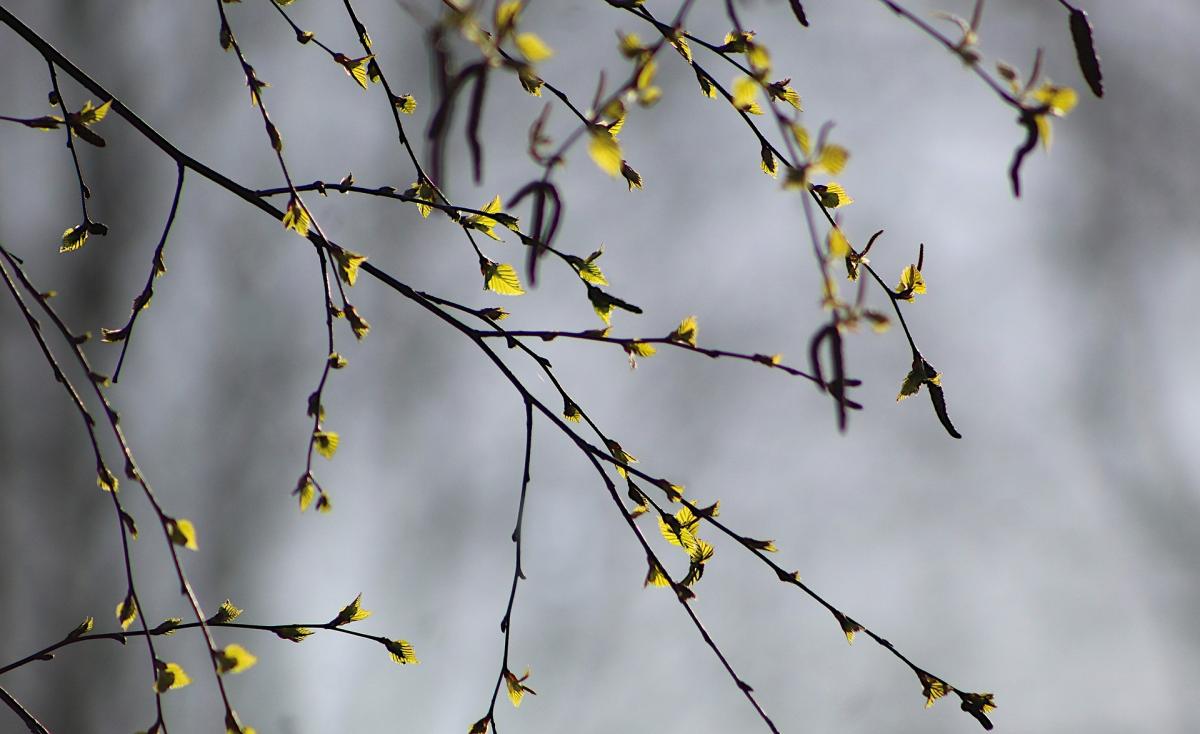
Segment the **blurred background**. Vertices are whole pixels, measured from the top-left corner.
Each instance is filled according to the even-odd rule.
[[[619,347],[575,342],[535,343],[582,406],[652,474],[669,477],[743,533],[777,540],[778,562],[934,674],[966,690],[996,692],[998,731],[1192,732],[1190,693],[1200,687],[1200,532],[1196,307],[1200,104],[1192,90],[1200,7],[1180,2],[1088,3],[1106,78],[1106,99],[1089,96],[1077,69],[1063,8],[1050,0],[990,3],[980,28],[983,54],[1026,70],[1041,46],[1048,77],[1081,90],[1079,106],[1024,166],[1024,198],[1013,200],[1005,170],[1022,134],[1010,110],[943,48],[876,2],[806,2],[812,28],[799,28],[784,1],[736,5],[803,99],[807,126],[836,122],[831,138],[853,152],[841,181],[857,201],[841,214],[853,244],[884,228],[871,262],[891,281],[925,243],[927,293],[905,310],[919,346],[940,371],[961,442],[947,437],[924,398],[894,401],[911,361],[901,331],[850,336],[847,356],[864,408],[839,435],[830,399],[784,373],[665,348],[632,371]],[[310,425],[304,410],[326,354],[319,269],[310,247],[225,191],[190,174],[152,307],[140,317],[119,384],[109,390],[141,467],[169,512],[196,521],[201,551],[183,557],[206,612],[229,596],[251,623],[323,623],[359,593],[373,616],[354,629],[412,641],[422,665],[397,667],[377,644],[324,632],[297,646],[263,633],[219,631],[259,655],[257,667],[227,681],[237,712],[260,732],[462,732],[485,713],[500,662],[523,445],[523,407],[517,394],[469,341],[366,276],[350,295],[373,329],[361,345],[339,324],[339,348],[351,362],[326,389],[327,426],[343,437],[336,458],[316,464],[335,511],[300,514],[290,492],[302,470]],[[695,313],[702,346],[775,354],[804,367],[807,340],[824,316],[799,199],[759,170],[757,142],[726,103],[704,99],[684,61],[668,50],[660,59],[661,103],[631,112],[620,139],[646,190],[630,193],[575,149],[556,178],[568,204],[559,246],[582,256],[599,247],[612,292],[646,309],[614,316],[614,336],[661,336]],[[539,693],[516,712],[501,698],[498,723],[503,731],[755,731],[763,726],[666,590],[642,588],[646,560],[588,463],[547,420],[537,420],[525,529],[524,571],[513,618],[511,665]],[[112,503],[97,489],[85,431],[7,294],[0,325],[0,665],[59,639],[88,614],[107,632],[126,588]],[[830,614],[710,531],[717,552],[697,590],[696,612],[783,731],[976,732],[953,696],[926,711],[913,673],[865,637],[849,648]],[[78,189],[61,133],[0,125],[0,237],[77,331],[121,326],[144,279],[174,191],[175,165],[113,114],[99,126],[107,148],[80,147],[95,214],[111,231],[71,255],[57,253],[61,230],[78,221]],[[218,48],[215,3],[12,1],[4,4],[185,151],[254,189],[283,184],[235,59]],[[353,175],[362,185],[404,188],[415,179],[378,88],[363,92],[315,46],[304,46],[265,0],[225,6],[259,78],[297,183]],[[585,329],[601,326],[572,273],[548,260],[538,287],[518,300],[481,292],[476,257],[452,222],[393,201],[307,195],[326,233],[413,286],[475,306],[504,305],[512,328]],[[155,716],[145,649],[82,643],[0,679],[53,732],[125,732],[148,727]],[[654,37],[647,24],[604,3],[531,2],[523,21],[558,52],[539,71],[586,107],[605,68],[610,85],[627,73],[614,30]],[[494,74],[484,115],[485,183],[473,188],[460,128],[451,135],[445,188],[455,202],[478,206],[539,174],[525,154],[527,128],[551,99],[526,96],[513,76]],[[424,30],[441,3],[358,0],[386,75],[419,103],[407,126],[421,153],[433,102]],[[221,708],[198,634],[162,639],[159,654],[187,668],[194,683],[163,698],[173,734],[221,730]],[[121,496],[143,526],[133,562],[148,621],[188,616],[146,501],[125,481]],[[0,115],[46,115],[47,65],[14,32],[0,28]],[[338,51],[359,55],[341,3],[296,2],[292,17]],[[696,2],[688,30],[719,43],[728,27],[721,2]],[[515,352],[503,356],[554,407],[553,391]],[[484,248],[496,260],[523,264],[521,244],[512,236]],[[120,348],[93,342],[86,349],[99,370],[111,373]],[[909,2],[908,8],[971,14],[966,1]],[[695,45],[696,60],[728,83],[736,72]],[[558,141],[575,123],[554,103],[549,132]],[[90,96],[60,74],[70,107]],[[648,0],[646,7],[669,19],[678,3]],[[2,710],[0,732],[22,731],[18,718]]]

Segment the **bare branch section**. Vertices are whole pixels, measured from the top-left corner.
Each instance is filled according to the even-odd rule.
[[[606,0],[617,18],[634,19],[650,39],[620,32],[615,55],[626,67],[612,79],[600,73],[593,88],[575,90],[543,75],[539,64],[556,51],[524,22],[523,0],[484,4],[447,1],[426,27],[435,91],[424,136],[430,151],[423,162],[405,122],[419,102],[387,78],[388,65],[352,0],[341,2],[358,48],[338,48],[301,23],[288,0],[269,0],[276,18],[306,51],[323,56],[366,93],[377,87],[413,181],[407,188],[363,185],[347,174],[336,183],[294,181],[284,138],[291,121],[271,117],[272,90],[250,62],[259,55],[239,39],[241,0],[213,0],[221,58],[237,65],[278,176],[268,187],[253,190],[181,150],[2,5],[0,19],[46,62],[58,114],[33,117],[0,115],[0,120],[38,130],[64,130],[80,195],[81,221],[63,232],[61,251],[69,254],[108,229],[89,215],[90,192],[75,144],[107,145],[96,128],[111,113],[156,147],[176,167],[176,183],[148,275],[124,325],[102,331],[103,341],[122,345],[112,381],[120,375],[136,324],[154,294],[189,173],[207,180],[280,223],[314,249],[328,353],[305,405],[309,419],[305,462],[292,491],[301,510],[332,511],[331,493],[317,476],[315,456],[332,460],[342,439],[326,425],[325,389],[347,363],[338,348],[342,321],[356,340],[366,338],[371,326],[348,297],[362,273],[471,342],[511,387],[524,409],[524,449],[517,495],[512,578],[501,622],[502,653],[486,713],[467,728],[471,734],[496,731],[499,694],[503,687],[514,707],[533,694],[531,670],[515,671],[513,621],[518,588],[525,579],[522,561],[535,417],[566,437],[592,471],[646,559],[645,586],[671,590],[706,653],[718,662],[767,731],[782,730],[698,614],[697,587],[717,550],[702,535],[715,530],[831,614],[849,643],[862,634],[915,673],[927,706],[954,692],[962,709],[990,730],[994,695],[963,690],[924,668],[771,558],[777,543],[736,530],[720,518],[720,502],[699,503],[666,476],[638,468],[639,460],[595,419],[541,350],[548,342],[591,343],[624,353],[632,367],[663,349],[766,367],[810,383],[831,400],[838,430],[848,431],[851,412],[864,407],[849,395],[859,384],[844,346],[857,330],[886,331],[895,316],[907,344],[899,401],[925,388],[938,421],[950,437],[961,438],[948,413],[942,378],[918,347],[904,309],[926,290],[923,242],[891,282],[867,256],[884,233],[879,229],[857,248],[843,212],[855,200],[835,178],[846,168],[851,151],[834,137],[832,123],[806,124],[800,94],[776,68],[766,40],[744,26],[734,1],[723,3],[731,29],[722,39],[698,37],[686,29],[695,0],[682,0],[673,16],[658,16],[638,0]],[[792,366],[775,352],[702,345],[696,317],[685,316],[669,334],[634,337],[613,334],[615,313],[642,314],[642,307],[614,291],[600,264],[603,248],[577,255],[558,243],[570,199],[556,175],[569,157],[585,157],[632,193],[647,186],[619,139],[662,100],[660,66],[683,64],[718,115],[735,115],[744,123],[749,151],[801,212],[820,288],[822,323],[807,339],[807,366]],[[257,658],[239,644],[217,645],[213,630],[251,630],[299,643],[319,630],[375,641],[400,665],[419,662],[411,642],[345,628],[370,616],[358,596],[326,623],[263,625],[236,621],[242,612],[227,599],[208,615],[185,570],[181,551],[199,549],[196,525],[167,511],[138,467],[108,391],[109,379],[92,368],[82,335],[70,329],[13,249],[0,246],[0,276],[53,376],[62,386],[84,425],[96,464],[97,483],[112,499],[123,554],[126,587],[114,614],[121,631],[94,633],[91,616],[61,639],[0,668],[0,675],[53,657],[58,650],[88,641],[145,638],[156,713],[149,734],[169,734],[162,697],[191,681],[179,664],[162,658],[156,639],[195,629],[209,656],[227,733],[254,734],[234,710],[225,676],[250,668]],[[332,193],[369,197],[381,206],[415,206],[423,218],[440,219],[466,252],[465,279],[482,278],[483,289],[500,296],[520,296],[545,277],[566,277],[603,325],[591,330],[505,329],[506,308],[470,306],[409,284],[340,243],[321,226],[309,202]],[[1016,196],[1020,194],[1022,165],[1039,144],[1050,147],[1052,119],[1064,117],[1077,103],[1074,90],[1042,78],[1040,49],[1027,77],[1002,60],[985,66],[981,40],[982,0],[968,18],[940,15],[957,33],[947,33],[895,0],[877,1],[955,56],[1013,111],[1024,136],[1008,171]],[[448,150],[456,144],[454,119],[465,119],[461,137],[474,183],[486,181],[488,101],[510,77],[529,95],[552,97],[529,129],[530,177],[509,194],[469,207],[446,194]],[[136,578],[128,549],[138,531],[97,435],[97,425],[110,429],[126,478],[138,485],[160,527],[174,579],[195,620],[169,618],[152,628],[137,588],[157,580]],[[1104,90],[1091,25],[1084,11],[1061,0],[1069,15],[1069,29],[1084,80],[1098,97]],[[515,236],[524,248],[524,280],[514,264],[491,259],[490,241]],[[2,687],[0,700],[35,734],[48,730]],[[101,101],[69,104],[58,81],[61,72]],[[557,142],[547,133],[547,119],[555,107],[574,122]],[[820,24],[798,0],[789,0],[790,17],[802,27]],[[675,551],[687,557],[687,572],[672,578],[664,558]],[[64,346],[54,348],[41,329],[47,320]],[[723,84],[712,64],[733,70],[735,81]],[[890,308],[871,306],[868,293],[881,294]],[[59,361],[54,349],[66,348],[71,366]],[[537,369],[533,382],[514,363]],[[513,213],[528,207],[528,225]]]

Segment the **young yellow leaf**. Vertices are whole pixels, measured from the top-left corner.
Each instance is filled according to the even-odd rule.
[[[583,281],[598,285],[608,285],[608,282],[599,266],[591,261],[582,260],[576,263],[576,269],[579,276]]]
[[[741,541],[747,546],[754,549],[765,552],[777,552],[778,549],[772,540],[760,540],[742,536]]]
[[[624,348],[628,355],[646,358],[652,356],[656,353],[656,349],[653,345],[639,341],[633,341],[625,344]]]
[[[619,41],[618,50],[626,59],[635,59],[649,51],[642,43],[638,33],[625,34],[618,30],[617,33]]]
[[[424,202],[430,202],[434,201],[435,192],[432,186],[425,181],[411,183],[407,194]],[[426,203],[418,203],[416,205],[422,218],[426,218],[431,214],[433,207]]]
[[[188,685],[191,681],[181,666],[173,662],[157,664],[158,672],[153,688],[155,692],[161,694],[173,689],[181,688]]]
[[[344,249],[337,249],[334,253],[342,280],[350,286],[354,286],[358,275],[358,270],[361,265],[367,258],[360,254]]]
[[[690,65],[693,61],[693,55],[686,37],[680,32],[675,32],[670,39],[670,43],[675,49]]]
[[[305,512],[310,506],[315,496],[315,487],[311,481],[304,481],[299,488],[298,495],[299,508],[301,512]]]
[[[100,121],[105,117],[111,107],[112,99],[104,103],[98,107],[93,107],[91,100],[88,100],[81,109],[77,116],[76,121],[81,124],[86,125],[90,125]]]
[[[98,471],[97,484],[101,489],[107,492],[116,493],[119,487],[119,481],[113,473],[105,467],[101,467]]]
[[[219,672],[224,673],[240,673],[254,666],[258,659],[239,644],[231,644],[216,653],[216,660]]]
[[[926,699],[925,707],[930,708],[936,700],[940,699],[953,689],[951,686],[944,681],[923,671],[917,671],[917,675],[922,685],[922,693]]]
[[[644,586],[666,587],[671,585],[671,581],[659,564],[652,559],[649,559],[649,567],[647,575],[644,582]]]
[[[271,144],[274,150],[281,153],[283,149],[283,143],[281,135],[274,123],[267,120],[266,127]]]
[[[567,399],[564,404],[563,417],[567,420],[573,422],[580,422],[582,418],[582,414],[577,404]]]
[[[926,285],[922,275],[915,265],[909,264],[902,272],[896,292],[899,297],[910,302],[914,300],[914,295],[926,293]]]
[[[414,114],[417,107],[417,102],[412,94],[405,94],[393,98],[393,105],[402,113],[408,115]]]
[[[750,114],[763,114],[756,101],[759,88],[758,82],[750,77],[740,77],[734,81],[732,88],[732,103],[737,109]]]
[[[849,151],[842,146],[830,144],[823,146],[819,152],[818,158],[815,165],[821,168],[832,175],[839,175],[844,169],[849,157]]]
[[[810,136],[807,129],[798,123],[792,123],[790,126],[791,133],[802,153],[807,159],[811,154],[811,143]]]
[[[523,683],[530,677],[530,670],[527,668],[523,675],[519,677],[506,669],[503,672],[508,694],[511,701],[515,707],[519,707],[525,693],[536,695],[536,692]]]
[[[624,451],[620,444],[616,441],[609,438],[606,442],[612,456],[618,464],[616,468],[619,475],[624,478],[627,477],[627,472],[623,465],[638,463],[638,459]]]
[[[517,296],[525,293],[522,287],[518,276],[512,265],[505,263],[497,263],[489,260],[484,262],[483,271],[485,289],[504,295],[510,295]]]
[[[613,177],[620,175],[621,171],[622,155],[619,143],[613,135],[608,130],[600,128],[593,128],[588,148],[590,157],[601,170]]]
[[[924,381],[924,371],[920,364],[915,362],[913,367],[906,376],[903,382],[899,393],[896,398],[897,402],[918,393],[920,388]]]
[[[231,599],[226,599],[219,607],[217,611],[206,621],[210,624],[222,624],[234,621],[239,618],[243,611],[232,604]]]
[[[316,499],[315,508],[316,512],[323,514],[326,514],[332,511],[332,505],[328,492],[322,492],[320,496]]]
[[[297,643],[301,642],[313,633],[313,629],[296,626],[286,626],[274,629],[275,634],[282,639],[288,640]]]
[[[318,453],[327,459],[332,459],[338,447],[340,441],[340,437],[336,432],[326,431],[315,431],[313,434],[313,444]]]
[[[156,627],[151,630],[151,634],[155,634],[169,636],[173,635],[178,628],[182,625],[182,619],[177,617],[172,617],[166,619]]]
[[[771,63],[768,50],[760,44],[756,43],[749,43],[745,52],[746,58],[752,69],[761,74],[765,75],[770,72]]]
[[[337,54],[333,57],[360,86],[364,90],[368,88],[368,68],[369,62],[373,59],[373,55],[369,55],[355,59],[349,58],[342,54]]]
[[[307,237],[311,222],[307,212],[297,196],[293,195],[290,199],[286,210],[282,218],[281,223],[285,229],[291,229],[301,236]]]
[[[94,618],[89,616],[68,634],[66,638],[68,640],[72,640],[80,638],[89,632],[94,628]]]
[[[536,64],[549,58],[553,55],[553,50],[536,34],[529,32],[518,34],[515,38],[515,43],[519,51],[525,58],[528,62]]]
[[[123,631],[128,629],[136,618],[138,613],[137,604],[131,592],[116,606],[115,615]]]
[[[1073,88],[1057,85],[1045,81],[1033,94],[1034,99],[1048,107],[1051,115],[1062,117],[1070,113],[1078,103],[1078,96]]]
[[[774,178],[778,173],[778,166],[773,153],[768,146],[763,145],[760,152],[761,161],[760,164],[761,170]]]
[[[487,734],[491,721],[491,716],[486,716],[474,723],[470,728],[467,734]]]
[[[61,238],[61,242],[59,252],[64,253],[80,249],[86,244],[89,234],[86,224],[79,224],[64,231]]]
[[[786,79],[777,82],[773,82],[767,85],[767,89],[769,96],[773,99],[784,101],[798,111],[802,111],[801,99],[798,93],[789,85],[790,79]]]
[[[630,191],[643,188],[643,180],[640,174],[625,161],[621,161],[621,174],[626,180]]]
[[[659,515],[658,519],[660,535],[672,545],[683,548],[690,554],[697,546],[697,539],[691,529],[681,523],[674,517]]]
[[[1052,146],[1052,124],[1048,115],[1037,115],[1034,119],[1037,130],[1039,142],[1042,144],[1044,150],[1049,152]]]
[[[181,519],[168,519],[167,524],[168,532],[173,543],[194,551],[198,549],[197,534],[193,523],[189,520],[180,518]]]
[[[419,661],[411,644],[407,641],[400,639],[395,640],[388,640],[384,643],[393,661],[399,664],[419,664]]]
[[[698,537],[693,534],[692,536],[695,542],[695,546],[686,549],[693,565],[703,565],[713,557],[715,550],[711,544]],[[697,573],[696,580],[700,577]]]
[[[684,318],[675,330],[670,333],[667,338],[673,341],[688,344],[694,347],[697,345],[697,337],[698,327],[696,318],[693,314]]]
[[[850,253],[850,244],[842,231],[839,227],[835,227],[830,230],[828,238],[828,251],[830,259],[839,259],[844,258]]]
[[[638,90],[644,90],[650,88],[656,73],[657,66],[653,59],[647,59],[638,71],[635,81],[635,88]]]
[[[541,97],[541,91],[544,81],[534,72],[533,68],[527,65],[521,65],[518,69],[518,78],[524,90],[531,95],[537,97]]]
[[[360,315],[352,304],[347,304],[342,312],[351,327],[356,339],[361,340],[366,336],[369,331],[370,327],[369,323]]]
[[[495,21],[498,35],[502,36],[516,26],[519,15],[522,8],[522,4],[521,0],[506,0],[497,5]]]
[[[838,621],[849,644],[853,643],[856,633],[862,631],[863,627],[853,620],[844,614],[835,611],[834,614]]]
[[[862,311],[862,317],[869,322],[873,330],[877,333],[883,333],[889,330],[890,326],[890,319],[886,314],[868,309]]]
[[[589,299],[597,316],[601,318],[606,325],[611,325],[611,316],[615,308],[615,304],[610,300],[604,298],[601,290],[597,289],[594,291],[589,291]]]
[[[351,603],[344,607],[334,619],[329,624],[336,626],[341,626],[353,622],[362,620],[370,616],[371,612],[361,607],[361,594],[359,594]]]
[[[827,184],[817,184],[813,185],[812,189],[818,196],[823,206],[830,209],[842,207],[853,203],[854,199],[850,197],[843,187],[834,181]]]
[[[494,228],[499,222],[499,217],[486,216],[490,214],[501,214],[502,203],[498,194],[480,210],[484,213],[472,215],[463,220],[463,225],[469,228],[478,230],[494,240],[500,241],[499,236],[495,234]]]

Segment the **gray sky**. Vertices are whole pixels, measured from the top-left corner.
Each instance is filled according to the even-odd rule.
[[[756,366],[663,349],[632,372],[618,347],[531,341],[591,416],[650,472],[683,484],[695,502],[722,500],[722,518],[740,533],[777,540],[775,560],[929,671],[967,690],[996,692],[998,731],[1189,732],[1188,692],[1200,685],[1198,486],[1195,299],[1200,168],[1192,138],[1200,119],[1190,80],[1200,13],[1189,3],[1089,3],[1108,88],[1103,101],[1086,95],[1058,2],[991,2],[982,21],[982,52],[1028,71],[1035,47],[1046,48],[1046,74],[1081,91],[1079,108],[1055,125],[1054,149],[1029,156],[1021,200],[1012,199],[1005,171],[1021,133],[1012,112],[942,48],[875,2],[812,2],[805,31],[781,2],[739,3],[739,12],[804,99],[806,126],[835,122],[832,138],[853,153],[841,180],[856,199],[841,220],[855,245],[885,228],[871,261],[892,280],[925,243],[928,292],[904,311],[923,354],[940,370],[961,442],[946,437],[924,397],[894,402],[911,358],[900,330],[848,337],[848,361],[865,409],[838,435],[831,403],[807,382]],[[320,283],[311,247],[216,186],[190,175],[152,308],[141,317],[120,382],[110,390],[140,464],[169,512],[196,520],[202,551],[183,556],[206,611],[230,596],[252,623],[323,622],[360,592],[374,615],[354,628],[413,641],[422,665],[397,667],[376,644],[323,632],[296,646],[265,634],[219,633],[259,655],[257,667],[227,681],[237,711],[260,732],[463,731],[485,712],[499,664],[523,446],[522,401],[470,342],[365,276],[350,294],[373,328],[361,345],[340,327],[338,347],[351,361],[327,389],[328,426],[343,436],[336,458],[316,465],[336,511],[299,515],[289,492],[303,467],[308,422],[303,411],[325,356]],[[612,292],[646,309],[614,316],[614,336],[661,336],[695,313],[701,346],[780,354],[803,368],[808,338],[821,321],[820,286],[797,197],[758,170],[758,143],[726,103],[703,99],[684,61],[669,51],[660,58],[661,104],[631,113],[620,142],[647,187],[630,194],[575,149],[556,178],[568,203],[560,247],[583,256],[600,245]],[[642,588],[646,560],[587,462],[548,421],[538,419],[510,663],[539,692],[519,709],[497,706],[503,731],[752,731],[763,727],[667,590]],[[88,614],[107,632],[125,587],[111,502],[96,489],[86,434],[6,294],[0,323],[0,665],[56,640]],[[831,615],[710,529],[715,549],[693,607],[782,731],[969,732],[977,725],[949,698],[925,712],[915,676],[865,637],[848,647]],[[96,213],[112,230],[72,255],[57,254],[58,233],[78,216],[77,187],[61,134],[0,126],[0,236],[78,331],[120,325],[143,281],[173,193],[174,165],[113,115],[99,127],[109,146],[81,151]],[[18,2],[5,4],[184,150],[252,188],[282,183],[235,60],[218,49],[216,4]],[[303,47],[265,0],[225,6],[259,76],[297,183],[353,175],[362,185],[406,187],[415,178],[376,88],[364,93],[316,48]],[[548,262],[537,290],[513,300],[480,291],[476,257],[454,224],[392,201],[307,196],[327,233],[411,285],[476,307],[505,305],[511,328],[588,329],[601,326],[569,271]],[[0,680],[55,732],[132,731],[154,720],[145,648],[81,644]],[[525,23],[558,52],[540,72],[586,107],[601,67],[620,79],[615,29],[652,38],[648,25],[603,3],[540,3],[526,9]],[[526,131],[548,100],[525,96],[514,78],[494,74],[484,120],[485,183],[473,188],[462,134],[452,136],[445,185],[452,200],[476,207],[538,175],[525,153]],[[434,107],[421,24],[441,3],[357,2],[389,80],[419,100],[408,128],[419,141]],[[173,734],[219,730],[220,708],[198,636],[181,632],[161,645],[196,681],[164,698]],[[121,494],[143,527],[134,564],[150,620],[186,615],[146,502],[125,485]],[[0,115],[45,115],[46,64],[13,33],[0,28]],[[340,5],[299,1],[289,12],[335,49],[357,49]],[[728,28],[719,2],[697,2],[688,30],[718,42]],[[513,351],[501,355],[553,407],[554,390]],[[522,264],[519,241],[483,244],[492,259]],[[697,47],[695,58],[725,83],[737,72]],[[93,342],[87,354],[109,372],[120,350]],[[551,134],[570,130],[570,113],[554,106]],[[671,561],[652,520],[638,523]],[[910,2],[916,13],[970,8]],[[64,94],[77,107],[88,95],[65,81]],[[669,18],[676,3],[648,0],[653,12]],[[6,710],[0,732],[20,729]]]

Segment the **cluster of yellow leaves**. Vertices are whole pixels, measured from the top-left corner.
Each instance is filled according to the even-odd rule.
[[[767,48],[755,40],[755,33],[748,31],[730,31],[725,37],[724,42],[717,50],[724,53],[742,53],[755,75],[760,78],[764,78],[769,74],[771,66],[770,56]]]
[[[494,19],[496,31],[495,41],[497,45],[511,35],[518,51],[530,65],[539,63],[553,56],[553,50],[535,33],[518,31],[519,20],[524,4],[521,0],[506,0],[497,5]]]
[[[689,559],[689,569],[681,583],[686,587],[691,587],[702,577],[705,565],[714,555],[714,546],[699,537],[698,532],[701,518],[694,513],[691,508],[685,505],[673,515],[659,513],[658,520],[660,535],[671,544],[684,550]],[[665,585],[668,581],[662,569],[656,563],[652,563],[645,585]],[[715,503],[711,506],[700,510],[704,516],[713,517],[719,514],[719,503]],[[682,497],[682,487],[678,495]]]
[[[997,62],[998,75],[1007,82],[1013,93],[1024,105],[1034,113],[1033,118],[1037,128],[1038,138],[1045,150],[1049,151],[1052,143],[1052,131],[1051,118],[1067,116],[1078,104],[1078,94],[1073,88],[1056,84],[1047,79],[1034,88],[1035,79],[1031,79],[1028,83],[1022,84],[1018,70],[1005,62]]]
[[[821,136],[815,151],[811,137],[807,129],[798,123],[792,123],[789,128],[793,138],[805,159],[801,165],[789,171],[783,187],[793,189],[807,189],[816,194],[822,205],[830,210],[851,204],[855,201],[846,191],[842,185],[834,181],[822,184],[811,183],[812,176],[823,174],[837,177],[845,168],[850,156],[849,151],[843,146],[830,143]]]

